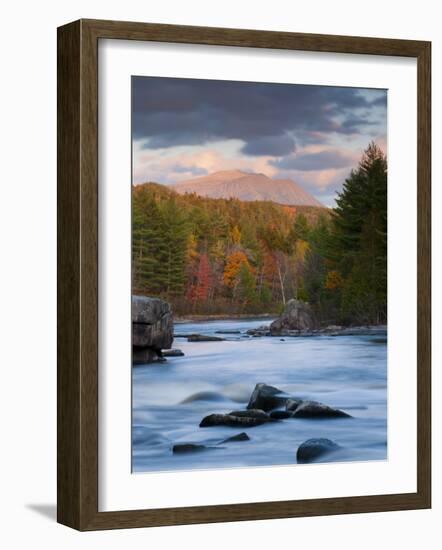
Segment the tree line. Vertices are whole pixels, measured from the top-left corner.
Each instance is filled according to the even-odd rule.
[[[161,297],[172,303],[175,312],[181,315],[198,314],[279,313],[289,298],[298,298],[309,302],[315,309],[320,320],[325,323],[381,323],[387,320],[387,160],[378,146],[371,142],[358,166],[346,180],[333,209],[279,205],[268,201],[247,202],[236,199],[210,199],[193,194],[179,195],[172,188],[155,183],[148,183],[133,187],[132,268],[133,293]]]

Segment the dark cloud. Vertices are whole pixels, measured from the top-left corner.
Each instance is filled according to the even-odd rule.
[[[362,94],[355,88],[205,80],[164,78],[160,77],[132,77],[132,119],[133,135],[134,139],[145,139],[147,148],[159,148],[186,145],[206,144],[217,140],[238,139],[245,141],[243,152],[250,155],[268,155],[279,156],[287,154],[293,149],[294,141],[301,145],[311,141],[311,136],[333,132],[350,135],[362,131],[364,127],[373,123],[369,115],[361,117],[360,112],[370,112],[371,105],[381,100],[378,89],[373,102],[368,90]]]
[[[383,108],[387,108],[387,95],[386,91],[382,91],[384,92],[380,92],[378,96],[369,104],[372,106],[378,106]]]
[[[252,138],[245,144],[241,150],[244,154],[249,155],[257,156],[261,155],[282,156],[286,155],[294,151],[295,145],[293,138],[286,135],[282,135],[280,136],[267,136]]]
[[[270,161],[271,164],[279,169],[286,170],[309,171],[313,171],[331,169],[339,169],[351,166],[354,162],[354,159],[348,155],[338,150],[334,150],[332,151],[323,151],[315,153],[302,153],[288,156],[274,161]]]
[[[367,117],[357,116],[349,116],[341,123],[341,129],[342,133],[358,133],[360,128],[364,126],[372,126],[377,124],[376,120],[371,120]]]

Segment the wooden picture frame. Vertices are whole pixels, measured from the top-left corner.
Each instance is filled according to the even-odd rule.
[[[431,452],[430,317],[431,309],[430,252],[431,90],[431,46],[429,42],[386,39],[154,24],[114,21],[80,20],[58,28],[58,462],[58,522],[82,531],[91,530],[294,517],[429,508],[431,504]],[[223,505],[107,512],[98,512],[98,160],[98,43],[100,39],[131,40],[307,51],[411,57],[417,59],[418,75],[418,168],[417,172],[418,186],[418,288],[417,457],[417,493],[412,493]]]

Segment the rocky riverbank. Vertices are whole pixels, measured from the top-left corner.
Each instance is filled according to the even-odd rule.
[[[356,326],[348,327],[332,325],[321,328],[309,330],[289,329],[283,329],[276,332],[271,330],[270,326],[263,325],[255,329],[250,329],[246,332],[249,336],[258,337],[264,336],[283,337],[302,337],[325,336],[337,337],[338,336],[377,336],[375,335],[384,336],[387,330],[387,326],[385,325]]]
[[[241,320],[272,319],[278,316],[278,313],[271,313],[249,314],[237,314],[221,314],[199,315],[174,315],[174,323],[178,324],[208,322],[212,321],[235,320]]]
[[[170,304],[160,299],[147,297],[133,296],[132,303],[133,365],[167,361],[165,357],[176,357],[184,355],[179,349],[171,349],[174,338],[184,338],[189,342],[220,342],[226,340],[265,337],[279,337],[281,340],[288,337],[341,336],[355,336],[378,335],[384,344],[387,327],[383,325],[371,326],[344,326],[336,325],[320,326],[309,304],[300,300],[293,299],[287,302],[283,313],[278,318],[268,325],[264,324],[247,330],[231,329],[218,330],[213,334],[195,333],[174,333],[174,324],[181,324],[173,316]],[[211,316],[211,322],[215,319],[224,319],[224,316]],[[265,314],[257,318],[269,318],[271,315]],[[236,316],[235,318],[248,319],[248,316]]]

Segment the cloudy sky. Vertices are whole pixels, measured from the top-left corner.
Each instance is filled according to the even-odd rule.
[[[325,205],[333,207],[334,197],[352,168],[356,166],[362,152],[371,140],[375,140],[386,152],[387,118],[387,92],[383,90],[286,84],[240,82],[152,77],[132,77],[133,180],[135,184],[151,181],[170,184],[221,170],[232,169],[263,173],[273,178],[291,178],[310,192]]]

